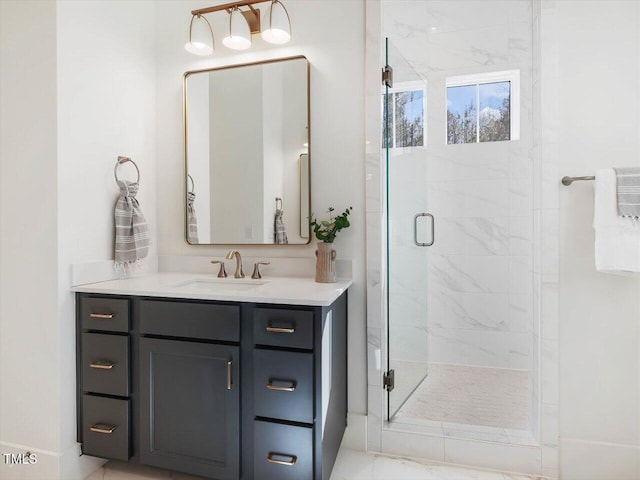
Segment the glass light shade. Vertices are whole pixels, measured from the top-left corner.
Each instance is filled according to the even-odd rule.
[[[251,45],[251,34],[249,25],[246,19],[240,10],[236,7],[230,12],[229,31],[223,40],[223,44],[230,49],[239,50],[243,50],[248,49]]]
[[[288,42],[291,38],[291,28],[288,14],[283,4],[277,0],[272,2],[267,10],[262,22],[263,29],[261,35],[266,42],[273,44],[283,44]]]
[[[212,30],[207,20],[201,16],[194,16],[191,21],[190,28],[189,40],[185,45],[185,49],[190,53],[203,56],[206,55],[211,55],[214,51],[214,43]]]

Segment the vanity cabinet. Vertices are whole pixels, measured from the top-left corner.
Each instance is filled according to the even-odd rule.
[[[329,306],[277,305],[261,303],[102,295],[77,293],[78,369],[78,439],[85,454],[143,464],[220,480],[327,480],[333,467],[346,425],[347,394],[346,363],[347,296],[346,291]]]

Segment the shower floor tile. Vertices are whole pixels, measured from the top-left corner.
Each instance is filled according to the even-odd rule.
[[[518,444],[535,445],[535,440],[530,432],[527,397],[528,389],[528,375],[526,371],[508,369],[442,364],[429,364],[429,376],[420,385],[392,419],[390,428],[427,433],[435,433],[440,428],[445,436]]]

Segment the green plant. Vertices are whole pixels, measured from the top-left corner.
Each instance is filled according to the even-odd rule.
[[[333,243],[338,232],[345,228],[349,227],[350,223],[348,219],[353,207],[349,207],[340,215],[333,217],[334,208],[330,207],[327,211],[329,215],[329,221],[325,220],[318,222],[316,218],[311,218],[310,224],[313,228],[316,238],[325,243]]]

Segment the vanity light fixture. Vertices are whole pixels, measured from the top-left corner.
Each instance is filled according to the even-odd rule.
[[[200,14],[197,14],[192,16],[189,28],[189,40],[185,45],[185,49],[192,54],[204,56],[212,54],[215,48],[213,32],[210,24],[206,18]],[[199,20],[196,24],[194,29],[194,20]]]
[[[249,48],[252,43],[251,34],[260,34],[263,40],[269,43],[278,45],[286,43],[291,39],[291,24],[288,12],[280,0],[245,0],[191,11],[192,17],[189,29],[189,40],[185,45],[185,49],[191,53],[199,55],[211,55],[214,51],[214,35],[210,24],[204,16],[206,14],[225,10],[229,16],[228,29],[222,43],[229,48],[237,50],[244,50]],[[269,2],[270,4],[262,20],[265,29],[261,30],[260,10],[254,8],[254,4]],[[196,20],[203,20],[206,24],[206,29],[204,23]],[[249,7],[244,11],[242,7]]]
[[[287,11],[283,4],[278,0],[272,0],[270,5],[264,18],[264,23],[266,28],[262,31],[261,36],[266,42],[274,44],[283,44],[288,42],[291,37],[291,28],[290,19]]]
[[[230,49],[239,50],[244,50],[251,47],[251,36],[249,24],[244,16],[237,6],[234,6],[229,15],[229,26],[227,34],[223,40],[223,44]]]

